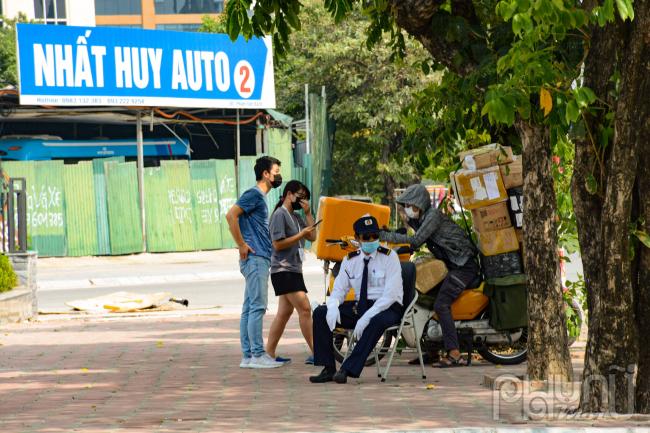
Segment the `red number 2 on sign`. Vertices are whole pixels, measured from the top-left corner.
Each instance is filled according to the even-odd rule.
[[[240,88],[241,93],[247,93],[252,92],[250,88],[246,86],[246,84],[250,76],[250,69],[246,66],[241,66],[239,69],[240,76],[243,76],[243,79],[241,83]]]

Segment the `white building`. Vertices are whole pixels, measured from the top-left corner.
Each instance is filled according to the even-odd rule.
[[[95,26],[95,0],[0,0],[0,14],[7,18],[15,18],[21,13],[25,14],[28,19],[53,24],[81,26]]]
[[[0,14],[8,18],[16,18],[20,12],[24,14],[30,19],[51,24],[82,26],[96,26],[133,27],[137,28],[184,31],[196,31],[200,26],[204,15],[210,15],[215,17],[223,11],[224,0],[0,0]]]

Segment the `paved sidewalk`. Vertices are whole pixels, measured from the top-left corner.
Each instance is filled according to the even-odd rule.
[[[439,370],[427,366],[428,380],[421,380],[417,368],[405,364],[410,354],[397,358],[387,383],[378,383],[374,368],[367,368],[360,379],[353,379],[346,385],[333,384],[315,385],[308,382],[307,377],[320,369],[301,363],[308,354],[295,318],[290,321],[279,350],[281,355],[293,358],[293,364],[274,370],[240,370],[238,317],[234,315],[189,315],[151,313],[145,317],[93,318],[76,319],[48,316],[35,323],[26,323],[7,326],[0,332],[0,432],[169,432],[182,431],[227,433],[238,432],[408,431],[450,427],[523,427],[522,402],[498,405],[499,416],[495,418],[494,393],[482,385],[484,374],[523,373],[526,365],[500,368],[483,362],[468,368]],[[525,427],[555,425],[576,427],[638,425],[642,420],[632,418],[615,420],[559,421],[544,419]],[[580,368],[580,353],[576,353],[576,369]],[[272,318],[269,314],[265,321],[268,328]]]

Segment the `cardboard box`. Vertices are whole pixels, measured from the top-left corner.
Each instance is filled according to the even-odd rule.
[[[511,147],[494,143],[489,145],[483,146],[479,148],[466,151],[459,153],[459,157],[465,169],[473,170],[485,168],[501,164],[506,164],[513,161],[513,155]]]
[[[507,228],[512,226],[509,211],[506,202],[501,202],[499,203],[471,210],[474,230],[480,232],[485,232],[498,230]]]
[[[516,236],[519,243],[521,255],[523,256],[525,253],[525,248],[523,236],[523,230],[521,229],[515,229]]]
[[[376,218],[380,227],[389,225],[390,215],[390,207],[386,206],[344,199],[329,197],[321,197],[319,202],[318,213],[316,221],[323,219],[322,223],[318,226],[317,239],[312,245],[312,250],[320,260],[342,261],[347,253],[337,245],[328,245],[327,239],[339,239],[345,235],[354,236],[353,223],[358,219],[366,214],[370,214]]]
[[[440,260],[431,257],[427,257],[420,260],[416,261],[416,289],[421,293],[427,293],[445,279],[448,272],[447,268],[444,262]]]
[[[459,170],[451,174],[451,181],[456,196],[463,207],[469,210],[487,206],[507,200],[508,196],[502,180],[498,165],[484,169],[476,170]]]
[[[479,246],[482,254],[486,256],[492,256],[509,252],[518,251],[519,245],[515,231],[513,227],[505,229],[486,232],[483,233],[479,232],[477,234]]]
[[[506,164],[500,165],[500,169],[503,182],[506,189],[523,186],[523,173],[522,160],[520,155],[513,155],[513,162]]]

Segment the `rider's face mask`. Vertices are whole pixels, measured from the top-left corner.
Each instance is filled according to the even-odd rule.
[[[419,215],[419,211],[414,210],[413,208],[409,206],[410,207],[405,207],[405,211],[407,216],[411,219],[418,219]]]

